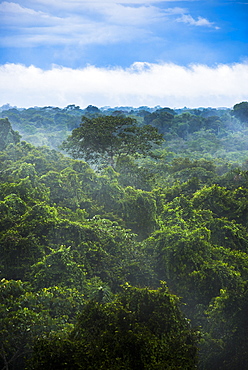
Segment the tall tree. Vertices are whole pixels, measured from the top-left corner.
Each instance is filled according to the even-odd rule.
[[[162,135],[158,133],[157,129],[149,125],[139,127],[135,119],[128,117],[103,116],[90,119],[84,116],[83,116],[81,125],[77,128],[73,130],[71,135],[62,143],[62,148],[72,155],[75,158],[84,158],[85,160],[96,164],[105,163],[114,167],[117,160],[122,156],[133,155],[133,156],[144,155],[142,156],[152,155],[152,151],[156,146],[161,144],[163,140]]]

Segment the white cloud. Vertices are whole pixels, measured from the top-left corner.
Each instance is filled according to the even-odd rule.
[[[146,25],[155,21],[159,21],[164,15],[162,11],[158,8],[153,6],[143,6],[135,7],[127,5],[126,7],[121,4],[112,4],[104,2],[100,4],[90,4],[91,9],[93,9],[97,12],[106,17],[106,21],[112,24],[125,25],[123,26],[134,25]]]
[[[18,30],[17,33],[21,31],[27,32],[28,28],[34,32],[35,32],[36,27],[40,26],[45,27],[57,24],[60,22],[60,17],[54,16],[42,11],[37,11],[33,9],[21,6],[16,3],[2,2],[4,3],[0,3],[0,13],[1,21],[2,25],[5,25],[12,28],[12,30]],[[12,38],[14,41],[16,34]]]
[[[56,66],[49,70],[45,71],[32,66],[28,67],[21,65],[7,64],[0,67],[0,105],[8,103],[19,107],[42,106],[49,105],[63,107],[69,104],[75,104],[84,107],[91,104],[101,107],[106,105],[114,107],[120,105],[139,106],[143,105],[152,106],[189,107],[210,106],[214,107],[223,106],[231,107],[238,102],[248,99],[248,63],[229,65],[220,65],[211,68],[204,65],[193,65],[186,67],[173,64],[162,64],[134,63],[129,69],[113,68],[107,69],[90,66],[83,69],[73,69]]]
[[[183,14],[180,18],[177,18],[177,22],[180,22],[188,24],[195,26],[214,27],[212,28],[219,29],[219,27],[215,26],[213,22],[211,22],[205,18],[199,16],[196,21],[191,15],[187,14]]]
[[[16,3],[10,2],[4,2],[0,3],[0,12],[5,13],[24,14],[22,13],[36,14],[37,12],[31,9],[23,7]]]

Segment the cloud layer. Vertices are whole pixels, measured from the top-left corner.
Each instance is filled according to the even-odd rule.
[[[242,63],[230,65],[218,65],[212,68],[204,65],[192,65],[185,67],[173,64],[165,64],[135,63],[128,68],[98,68],[94,66],[88,66],[82,69],[73,69],[55,66],[49,70],[43,70],[32,66],[28,67],[18,64],[7,64],[0,67],[0,106],[7,103],[20,107],[43,106],[55,106],[64,107],[71,103],[85,107],[90,104],[100,107],[105,106],[132,106],[136,107],[145,105],[153,107],[157,105],[177,108],[186,106],[191,107],[218,107],[222,106],[231,107],[235,104],[248,99],[248,63]]]

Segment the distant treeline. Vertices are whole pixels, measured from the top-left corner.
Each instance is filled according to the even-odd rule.
[[[234,162],[235,165],[241,165],[245,156],[247,156],[248,146],[248,133],[247,129],[248,121],[248,102],[242,102],[237,104],[231,109],[224,108],[220,109],[208,108],[191,109],[187,108],[179,109],[163,108],[159,107],[151,108],[144,106],[138,108],[128,107],[118,107],[114,108],[106,107],[100,108],[90,105],[86,108],[82,110],[79,106],[73,105],[69,105],[63,109],[49,106],[40,108],[36,107],[25,109],[12,108],[7,105],[1,108],[0,117],[9,119],[14,129],[22,135],[22,139],[27,141],[35,145],[46,145],[57,150],[62,142],[71,132],[80,125],[82,116],[90,118],[106,115],[131,117],[136,119],[138,125],[150,124],[158,129],[159,132],[163,134],[166,141],[165,147],[177,155],[195,158],[217,159],[219,158]]]

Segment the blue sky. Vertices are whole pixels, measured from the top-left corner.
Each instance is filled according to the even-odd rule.
[[[49,105],[65,106],[69,104],[77,104],[83,107],[92,104],[99,106],[134,105],[156,105],[176,107],[183,106],[230,106],[241,100],[248,100],[248,0],[185,1],[110,0],[106,1],[59,0],[14,0],[0,2],[1,31],[0,38],[0,105],[7,103],[23,107]]]

